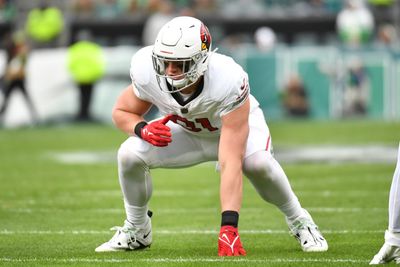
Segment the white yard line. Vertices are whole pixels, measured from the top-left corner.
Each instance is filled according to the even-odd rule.
[[[328,190],[318,191],[296,190],[296,194],[300,196],[319,196],[323,197],[342,196],[340,197],[347,196],[369,196],[372,194],[376,195],[377,194],[387,194],[387,190],[378,190],[374,191],[362,190],[350,190],[334,191]],[[201,190],[196,189],[192,190],[160,190],[154,187],[153,192],[153,197],[184,197],[188,196],[193,197],[218,196],[218,190],[215,189]],[[72,193],[66,197],[75,199],[74,196],[97,197],[121,197],[122,195],[121,190],[105,190],[101,191],[83,191]],[[331,181],[336,181],[335,179],[331,179]]]
[[[139,262],[150,263],[186,263],[184,262],[193,263],[220,262],[233,263],[336,263],[340,264],[347,263],[366,263],[370,261],[362,259],[338,259],[320,258],[316,259],[312,258],[304,258],[300,259],[292,258],[259,259],[235,258],[236,259],[228,258],[160,258],[138,259],[113,259],[115,258],[108,259],[86,258],[68,258],[64,259],[54,258],[32,258],[28,259],[16,258],[0,258],[0,262],[15,262],[19,263],[40,262],[69,263],[135,263]]]
[[[307,210],[311,212],[320,213],[352,213],[379,212],[383,211],[386,212],[388,208],[366,208],[352,207],[348,208],[340,207],[308,207]],[[10,208],[0,207],[0,210],[9,212],[14,213],[40,213],[77,212],[81,212],[81,209],[67,209],[45,208]],[[170,208],[166,209],[161,209],[161,208],[155,211],[158,214],[181,214],[188,213],[186,214],[201,213],[214,213],[219,212],[218,208],[178,208],[174,209]],[[96,208],[90,209],[84,209],[86,213],[92,213],[115,214],[121,214],[125,212],[123,208],[110,208],[106,209]],[[242,208],[243,212],[248,213],[258,213],[265,210],[264,208]]]
[[[14,230],[2,229],[0,231],[0,235],[106,235],[111,233],[111,231],[106,231],[86,230],[82,229],[78,230],[20,230]],[[219,232],[216,230],[199,229],[195,230],[187,229],[189,230],[175,230],[162,229],[153,231],[155,235],[190,235],[194,234],[205,235],[213,235]],[[322,230],[321,232],[325,234],[341,234],[345,235],[350,234],[356,235],[361,234],[380,234],[384,233],[384,230],[348,230]],[[272,229],[256,230],[251,230],[241,229],[240,232],[242,234],[260,235],[261,234],[267,235],[274,234],[287,234],[290,232],[287,230],[276,230]]]
[[[383,145],[315,145],[310,145],[306,146],[299,146],[275,148],[275,157],[283,163],[314,162],[326,162],[347,163],[351,162],[362,163],[388,163],[393,164],[396,162],[397,154],[397,147],[394,147]],[[43,156],[64,164],[96,164],[101,163],[116,162],[116,151],[74,151],[68,152],[52,151],[47,153]]]
[[[307,146],[302,146],[282,148],[276,151],[275,155],[278,160],[287,163],[312,162],[316,162],[320,163],[324,162],[347,163],[388,163],[395,164],[397,157],[397,147],[378,145],[351,145],[347,146],[343,145],[311,145]]]

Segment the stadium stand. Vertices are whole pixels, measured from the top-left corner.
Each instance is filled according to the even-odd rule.
[[[122,67],[128,64],[132,51],[152,41],[144,41],[145,29],[146,23],[168,5],[170,15],[187,15],[196,16],[203,20],[209,27],[213,36],[214,47],[219,47],[220,51],[230,54],[248,71],[253,94],[259,99],[264,112],[270,118],[285,118],[282,102],[282,89],[292,73],[300,75],[306,89],[310,106],[309,117],[317,119],[342,118],[346,116],[344,112],[344,91],[350,75],[347,71],[349,62],[356,57],[361,58],[368,78],[369,95],[365,116],[373,118],[400,119],[400,94],[395,86],[400,84],[400,55],[399,46],[400,12],[400,1],[391,1],[382,4],[377,1],[364,1],[365,6],[372,12],[375,25],[371,40],[356,48],[345,45],[339,37],[336,25],[338,15],[344,6],[343,1],[335,0],[254,0],[250,1],[234,0],[180,0],[172,1],[150,0],[55,0],[51,1],[39,0],[1,0],[0,5],[0,32],[2,36],[17,29],[23,28],[30,10],[44,4],[49,4],[61,10],[65,20],[64,28],[57,40],[48,44],[46,48],[55,48],[60,50],[47,50],[49,58],[63,57],[68,46],[76,42],[80,31],[86,30],[93,36],[93,40],[105,48],[107,65],[105,77],[97,86],[103,88],[116,88],[117,84],[129,82],[129,78]],[[274,35],[274,46],[267,51],[260,51],[255,41],[254,32],[266,26]],[[37,82],[40,76],[33,70],[28,79],[33,91],[39,92],[45,88],[50,89],[51,82],[44,86]],[[55,69],[37,59],[36,55],[44,55],[33,46],[30,69],[41,67]],[[106,92],[114,96],[118,93],[109,89],[97,90],[102,95],[100,99],[111,103],[94,103],[95,107],[112,105],[114,98],[105,96]],[[54,75],[66,81],[68,76],[64,74]],[[109,114],[99,114],[105,118]],[[40,97],[33,98],[40,102]],[[67,112],[72,113],[71,106]]]

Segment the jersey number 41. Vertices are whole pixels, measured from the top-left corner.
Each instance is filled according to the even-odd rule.
[[[203,131],[201,130],[206,129],[211,132],[218,130],[218,128],[212,126],[208,118],[197,118],[193,121],[191,121],[185,118],[181,117],[177,115],[174,115],[169,119],[175,123],[180,125],[189,131],[198,132]]]

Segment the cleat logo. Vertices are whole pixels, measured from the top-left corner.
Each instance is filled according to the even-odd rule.
[[[143,238],[145,239],[150,235],[151,231],[151,230],[146,234],[144,234]]]
[[[226,234],[224,234],[223,233],[222,238],[225,238],[228,244],[229,242],[230,244],[230,241]],[[221,239],[221,241],[222,241],[222,240]]]
[[[226,234],[224,232],[220,238],[219,236],[219,240],[226,244],[230,249],[233,254],[234,252],[234,248],[235,244],[239,237],[240,236],[236,236],[236,238],[234,239],[232,243],[231,242]]]

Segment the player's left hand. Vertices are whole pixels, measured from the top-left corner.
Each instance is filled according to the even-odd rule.
[[[172,140],[171,137],[171,132],[169,127],[165,125],[170,119],[172,115],[168,115],[163,118],[162,119],[151,122],[143,127],[141,130],[141,138],[154,146],[163,147],[167,146]]]
[[[218,242],[218,256],[245,256],[246,252],[243,247],[239,236],[238,229],[232,226],[228,225],[221,227]]]

